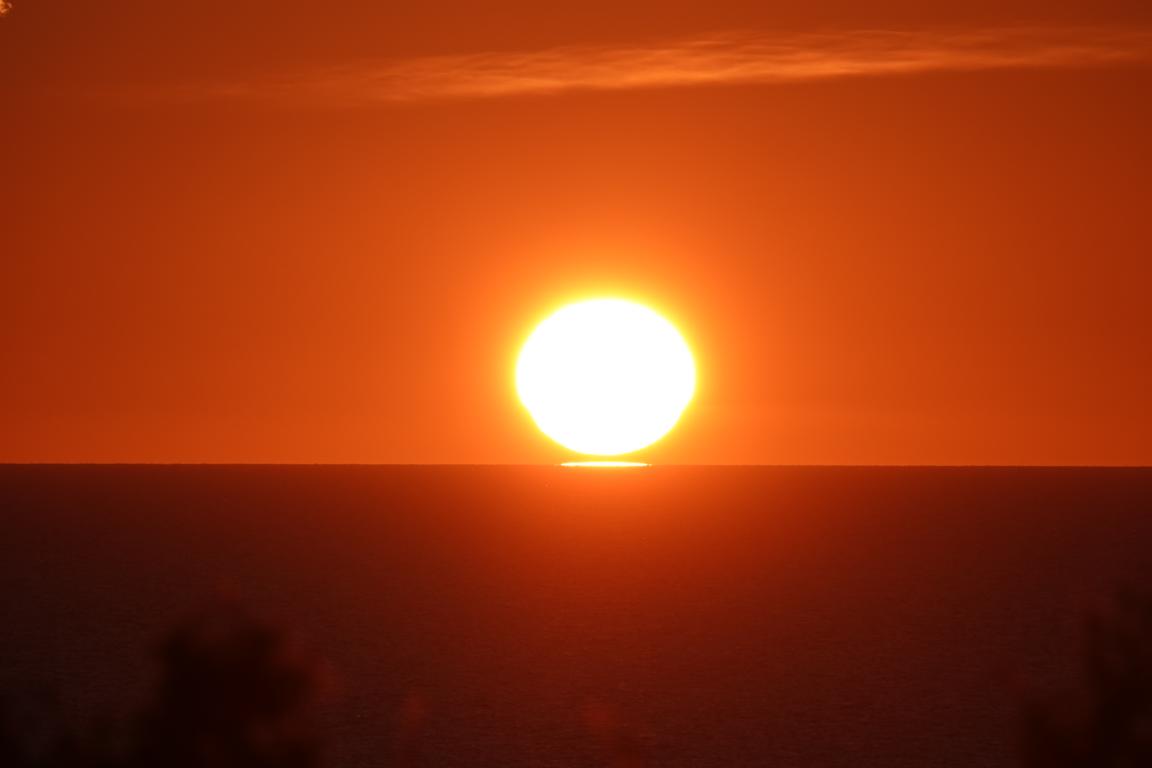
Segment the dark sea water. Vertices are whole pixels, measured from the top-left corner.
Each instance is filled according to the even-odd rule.
[[[416,700],[426,713],[421,747],[428,766],[606,766],[595,731],[607,719],[628,733],[649,766],[1015,766],[1025,701],[1077,681],[1084,621],[1125,584],[1152,584],[1152,469],[652,468],[613,471],[543,467],[0,467],[0,684],[15,691],[52,690],[73,720],[120,717],[144,702],[155,674],[157,639],[222,593],[230,594],[328,660],[334,682],[326,700],[328,766],[385,766],[402,710]]]

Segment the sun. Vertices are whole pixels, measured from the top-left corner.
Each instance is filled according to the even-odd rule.
[[[656,442],[671,430],[695,394],[696,370],[692,353],[677,328],[653,310],[633,302],[611,298],[587,300],[561,308],[538,325],[520,351],[516,369],[517,393],[539,428],[550,438],[576,453],[598,456],[615,456],[636,451]]]

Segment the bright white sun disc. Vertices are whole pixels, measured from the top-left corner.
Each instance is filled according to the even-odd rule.
[[[533,332],[520,352],[515,375],[518,395],[540,429],[553,440],[580,454],[611,456],[633,452],[656,442],[673,427],[694,394],[696,379],[695,364],[689,348],[675,326],[652,310],[636,303],[616,299],[596,299],[568,305],[544,320]]]

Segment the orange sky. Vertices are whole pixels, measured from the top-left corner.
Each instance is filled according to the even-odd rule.
[[[568,458],[534,429],[515,401],[511,370],[517,346],[540,318],[566,299],[611,293],[649,301],[681,326],[698,353],[700,389],[681,426],[643,458],[670,463],[1152,464],[1152,6],[1146,0],[763,3],[708,2],[443,3],[97,0],[18,0],[0,25],[0,461],[539,463]]]

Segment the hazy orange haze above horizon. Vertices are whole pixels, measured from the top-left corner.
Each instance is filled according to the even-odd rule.
[[[536,430],[516,399],[512,377],[516,350],[538,320],[568,300],[610,294],[649,303],[679,326],[697,354],[699,389],[680,426],[641,456],[651,462],[707,464],[1152,464],[1152,7],[1146,1],[785,3],[442,3],[21,0],[0,21],[0,462],[258,462],[543,463],[571,458]]]

